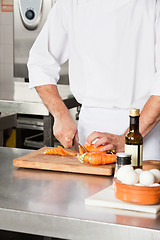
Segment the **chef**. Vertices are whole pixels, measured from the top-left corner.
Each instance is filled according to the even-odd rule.
[[[79,140],[81,144],[94,142],[96,146],[103,144],[102,150],[114,149],[118,152],[124,151],[124,139],[129,123],[129,108],[141,108],[140,127],[140,131],[144,138],[144,159],[156,159],[160,160],[160,55],[160,0],[57,0],[49,14],[48,18],[42,30],[31,49],[28,63],[30,87],[36,89],[46,107],[54,117],[54,122],[53,131],[55,136],[61,143],[65,147],[71,147],[74,136],[78,134]],[[68,60],[69,62],[69,69],[70,89],[77,101],[82,104],[81,112],[79,117],[78,130],[59,94],[57,88],[59,77],[60,66]]]

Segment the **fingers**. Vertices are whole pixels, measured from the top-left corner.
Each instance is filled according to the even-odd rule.
[[[93,141],[95,141],[94,146],[96,147],[100,147],[98,146],[104,145],[101,149],[101,151],[114,150],[116,150],[115,137],[115,135],[108,133],[95,132],[91,133],[88,137],[87,136],[86,143],[89,145],[93,143]]]
[[[87,137],[86,142],[86,144],[90,145],[91,144],[96,140],[95,144],[94,142],[95,147],[99,147],[98,146],[107,144],[111,142],[110,135],[109,133],[97,132],[96,131],[92,133]]]
[[[116,150],[116,146],[112,144],[109,144],[105,145],[105,146],[101,148],[101,151]]]
[[[73,120],[70,116],[71,115],[68,115],[63,118],[57,120],[56,117],[54,122],[53,129],[54,135],[61,144],[66,148],[72,147],[72,141],[77,131],[77,128],[74,121]]]
[[[93,141],[95,141],[97,139],[101,138],[103,134],[104,133],[97,132],[95,131],[93,132],[88,136],[86,140],[86,144],[91,145]]]
[[[105,145],[99,150],[104,151],[111,150],[115,150],[115,148],[116,148],[114,144],[110,142],[109,138],[105,137],[102,138],[96,141],[94,145],[96,147],[100,147],[98,146]]]
[[[63,135],[62,140],[61,140],[63,144],[64,147],[67,148],[72,147],[73,143],[73,140],[77,131],[76,129],[65,133],[65,135]]]
[[[65,133],[67,132],[62,131],[54,132],[54,135],[59,142],[66,148],[68,148],[72,147],[73,139],[75,135],[76,130],[72,130],[72,131]]]
[[[66,140],[67,145],[69,145],[69,147],[72,147],[74,144],[75,139],[78,143],[79,141],[78,134],[78,130],[76,130],[75,134],[69,135],[71,134],[66,134],[65,140]]]
[[[68,135],[70,134],[66,135],[66,136],[64,140],[63,146],[66,148],[72,147],[72,146],[74,135]]]
[[[66,136],[64,135],[60,135],[62,136],[58,135],[58,137],[56,137],[59,142],[66,148],[68,148],[72,147],[72,141],[74,137],[74,134],[70,135],[72,134],[66,134]]]
[[[109,144],[109,142],[108,138],[100,138],[99,140],[98,138],[94,144],[95,147],[99,147],[100,145],[104,145]]]

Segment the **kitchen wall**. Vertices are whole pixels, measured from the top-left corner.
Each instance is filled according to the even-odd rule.
[[[13,76],[13,12],[2,12],[0,8],[0,99],[13,99],[14,89],[14,81],[23,81],[23,79],[16,78],[16,80]],[[1,0],[0,1],[0,7],[1,5]]]

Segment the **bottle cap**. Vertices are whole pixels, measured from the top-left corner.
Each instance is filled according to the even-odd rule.
[[[117,161],[117,164],[123,165],[127,165],[131,164],[131,155],[129,154],[127,154],[123,152],[121,153],[117,153],[116,155],[117,159],[116,163]]]
[[[132,108],[131,110],[130,108],[129,115],[132,116],[139,116],[140,114],[140,109],[136,109]]]

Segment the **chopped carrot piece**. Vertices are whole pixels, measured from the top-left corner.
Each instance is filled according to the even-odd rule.
[[[79,146],[79,152],[81,155],[85,153],[85,151],[83,147],[81,146]]]
[[[60,155],[65,156],[68,154],[65,152],[63,147],[59,146],[58,145],[58,149],[56,150],[58,150]]]
[[[78,152],[74,149],[67,149],[63,148],[63,151],[67,153],[67,155],[72,156],[76,156]]]
[[[50,149],[46,149],[44,152],[44,154],[55,154],[55,152],[54,148]]]
[[[43,153],[43,154],[47,154],[52,155],[53,153],[53,155],[68,156],[66,155],[71,156],[76,156],[78,152],[76,150],[72,149],[64,149],[63,147],[59,146],[58,147],[50,148],[51,149],[46,149]]]

